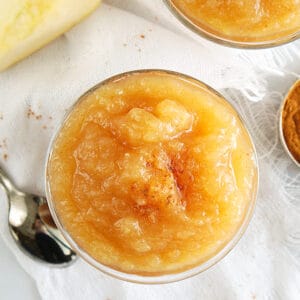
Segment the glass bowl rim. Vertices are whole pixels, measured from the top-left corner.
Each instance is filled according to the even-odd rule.
[[[279,46],[290,43],[300,38],[300,29],[296,32],[287,35],[279,38],[266,41],[249,42],[243,41],[238,41],[232,40],[228,38],[219,36],[218,34],[215,34],[204,29],[197,25],[173,4],[172,0],[162,0],[168,8],[172,15],[176,17],[185,27],[189,29],[193,32],[201,37],[218,44],[232,48],[253,50],[258,49],[264,49],[271,48]]]
[[[86,262],[95,268],[104,273],[117,279],[129,282],[143,284],[165,284],[180,281],[194,276],[205,271],[213,266],[222,259],[234,248],[245,232],[253,215],[258,195],[259,181],[259,169],[256,149],[251,135],[244,121],[239,112],[232,103],[231,103],[222,95],[211,87],[200,80],[188,75],[173,71],[162,69],[139,69],[121,73],[107,78],[92,87],[79,97],[70,107],[55,130],[48,147],[45,166],[45,187],[47,202],[54,221],[60,231],[73,250]],[[136,73],[140,74],[149,73],[162,73],[175,76],[180,78],[197,84],[217,96],[230,106],[236,114],[247,134],[253,150],[254,158],[254,162],[256,166],[256,180],[252,198],[246,213],[238,229],[229,241],[213,256],[198,265],[187,270],[176,273],[171,273],[160,275],[156,275],[150,276],[131,273],[126,273],[112,268],[101,263],[95,259],[86,252],[77,244],[66,230],[57,213],[55,207],[52,197],[50,185],[48,178],[48,167],[54,145],[58,135],[76,106],[82,101],[91,93],[100,87],[108,83]]]

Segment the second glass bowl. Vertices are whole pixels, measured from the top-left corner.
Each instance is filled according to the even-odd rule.
[[[183,11],[179,6],[173,3],[177,1],[171,0],[163,0],[174,16],[178,19],[186,26],[193,31],[199,35],[207,39],[222,45],[232,47],[238,48],[253,49],[266,48],[278,46],[283,44],[288,43],[300,38],[300,20],[299,23],[299,29],[295,31],[296,30],[289,31],[285,34],[278,35],[277,37],[272,37],[255,41],[244,39],[232,38],[215,30],[211,27],[206,25]],[[299,10],[299,20],[300,18],[300,8]]]

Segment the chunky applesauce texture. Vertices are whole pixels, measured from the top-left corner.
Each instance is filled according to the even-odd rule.
[[[268,41],[281,38],[291,34],[300,33],[300,0],[236,0],[232,1],[224,0],[170,0],[174,6],[195,24],[210,32],[227,39],[244,42],[253,42]]]
[[[79,101],[66,120],[55,141],[48,165],[48,179],[55,210],[62,224],[78,246],[97,261],[119,271],[150,276],[183,271],[202,263],[218,253],[233,237],[239,229],[256,194],[257,168],[253,147],[248,134],[236,113],[225,100],[197,81],[170,73],[152,71],[125,75],[107,82],[86,95]]]

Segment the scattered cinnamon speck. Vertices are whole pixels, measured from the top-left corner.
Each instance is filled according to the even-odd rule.
[[[0,120],[3,120],[3,113],[0,113]]]
[[[27,118],[30,119],[30,118],[35,116],[35,114],[31,108],[31,107],[30,105],[27,111]]]
[[[141,34],[140,37],[141,39],[145,39],[145,35],[143,34]]]
[[[123,43],[123,46],[126,47],[127,47],[127,43]]]
[[[44,117],[40,114],[38,114],[32,110],[31,106],[30,105],[27,111],[27,118],[29,119],[33,118],[37,120],[40,120]],[[39,107],[40,109],[40,106]]]
[[[8,158],[7,147],[7,142],[5,137],[4,139],[0,140],[0,148],[2,152],[2,156],[5,162]]]
[[[40,121],[44,119],[46,121],[46,125],[43,121],[44,124],[40,124],[42,125],[42,129],[47,130],[45,129],[52,128],[52,127],[47,126],[52,123],[50,122],[54,119],[53,118],[52,116],[43,116],[43,115],[39,113],[39,114],[34,111],[33,110],[29,104],[29,106],[27,112],[27,118],[35,120]],[[40,110],[41,106],[41,105],[39,105],[38,107]],[[0,146],[1,148],[1,144],[0,142]]]
[[[53,120],[53,117],[51,116],[43,116],[43,115],[39,113],[39,114],[34,111],[33,110],[29,104],[29,106],[26,114],[28,119],[41,120],[45,118],[49,120],[49,121]],[[39,104],[38,108],[40,109],[41,107]],[[46,126],[45,124],[43,127],[43,129],[45,125]]]
[[[152,32],[152,29],[150,28],[147,30],[150,32]]]
[[[0,143],[0,148],[7,149],[7,142],[6,138],[5,138],[1,140]]]

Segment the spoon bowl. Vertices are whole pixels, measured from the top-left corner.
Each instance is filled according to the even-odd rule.
[[[4,171],[0,167],[0,184],[4,189],[7,195],[9,203],[9,212],[8,225],[13,238],[21,250],[35,260],[57,266],[66,266],[73,262],[76,258],[76,254],[70,247],[53,221],[47,204],[46,198],[39,196],[22,192],[17,189]]]

